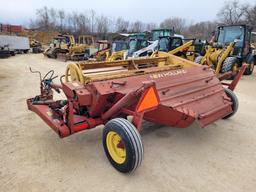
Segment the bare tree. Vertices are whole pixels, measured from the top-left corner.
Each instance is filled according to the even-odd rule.
[[[207,22],[201,22],[194,24],[188,25],[185,19],[177,17],[171,17],[166,19],[159,25],[155,23],[144,23],[139,20],[134,22],[130,22],[126,20],[121,17],[116,18],[118,19],[108,17],[103,15],[99,16],[97,14],[94,10],[88,10],[87,12],[79,13],[75,12],[71,13],[65,12],[64,10],[60,10],[46,7],[39,8],[36,12],[36,18],[30,21],[30,27],[36,29],[40,29],[45,31],[49,31],[53,30],[72,33],[76,35],[80,34],[93,33],[97,33],[103,38],[107,37],[107,33],[114,32],[142,32],[146,30],[149,31],[158,27],[159,26],[163,28],[174,28],[176,33],[181,33],[187,37],[208,39],[211,33],[215,30],[217,23],[209,21]],[[226,24],[234,24],[243,22],[251,25],[256,27],[256,2],[252,5],[248,4],[240,4],[238,0],[231,0],[233,1],[226,2],[222,8],[217,15],[220,21]]]
[[[50,8],[52,9],[49,9],[50,16],[50,20],[51,28],[54,29],[56,28],[57,24],[57,10],[53,9],[55,8]]]
[[[116,19],[111,17],[107,17],[108,19],[108,32],[112,33],[115,32],[116,32]]]
[[[90,19],[91,29],[91,33],[95,32],[94,31],[94,26],[96,23],[96,12],[92,9],[90,10],[89,11]]]
[[[247,23],[255,27],[256,27],[256,4],[252,6],[247,5],[249,6],[246,6],[245,13],[245,17],[246,23]]]
[[[67,18],[68,22],[68,31],[74,33],[76,33],[78,30],[78,17],[77,13],[73,12],[73,13],[68,15],[68,20]]]
[[[157,24],[155,23],[147,23],[146,26],[146,30],[149,31],[150,31],[157,28]]]
[[[84,14],[79,14],[77,17],[77,21],[78,29],[77,33],[82,34],[88,33],[90,30],[90,19]]]
[[[186,20],[182,18],[176,17],[172,17],[165,19],[160,25],[160,27],[165,28],[172,28],[174,27],[176,33],[182,33],[184,30],[186,26]]]
[[[144,29],[144,25],[141,21],[137,21],[133,23],[131,23],[130,30],[132,32],[142,32]]]
[[[49,10],[46,6],[42,8],[37,10],[36,13],[37,17],[37,21],[36,22],[38,26],[39,27],[44,28],[46,30],[50,30],[50,21]]]
[[[97,28],[97,32],[102,34],[106,34],[109,30],[109,25],[110,21],[108,17],[102,15],[98,17],[97,20],[97,26],[96,24]]]
[[[224,23],[225,24],[237,24],[242,22],[244,18],[244,15],[246,7],[244,5],[240,4],[238,0],[233,0],[235,1],[230,1],[226,2],[222,9],[220,11],[217,15],[219,17],[220,21]]]
[[[116,32],[127,32],[129,27],[129,21],[125,21],[122,17],[118,17],[115,24]]]
[[[57,27],[57,20],[58,16],[57,14],[57,10],[56,10],[52,8],[50,9],[45,6],[45,7],[42,8],[37,10],[36,13],[36,18],[33,22],[33,25],[37,25],[37,27],[42,29],[43,30],[48,31],[55,30]]]
[[[37,29],[39,27],[37,22],[35,20],[31,19],[30,19],[29,23],[29,27],[32,29]]]
[[[195,38],[209,40],[211,38],[212,34],[212,32],[214,32],[217,26],[217,24],[216,22],[212,22],[208,21],[209,22],[201,22],[191,25],[184,31],[184,35],[189,38]]]
[[[58,10],[58,15],[60,27],[60,31],[63,32],[64,26],[65,13],[64,10]]]

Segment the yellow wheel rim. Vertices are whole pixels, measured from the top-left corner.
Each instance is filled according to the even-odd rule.
[[[71,81],[71,82],[75,82],[75,81],[77,82],[84,83],[84,79],[83,74],[81,69],[78,65],[71,63],[72,64],[68,64],[66,68],[65,77],[65,81],[68,82],[70,81],[69,78],[70,75]]]
[[[254,67],[254,63],[251,63],[250,66],[251,71],[253,71]]]
[[[234,64],[232,71],[233,72],[238,72],[238,68],[237,64]]]
[[[126,152],[124,144],[122,142],[122,137],[121,139],[120,135],[113,131],[110,131],[107,135],[106,139],[106,143],[108,151],[113,160],[117,163],[120,164],[124,163],[126,158]]]

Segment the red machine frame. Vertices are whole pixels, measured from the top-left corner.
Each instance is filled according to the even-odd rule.
[[[28,109],[36,113],[62,138],[83,130],[93,128],[100,124],[104,124],[109,120],[116,117],[120,117],[133,116],[133,124],[140,130],[142,119],[175,127],[184,128],[190,125],[194,121],[198,119],[200,126],[204,127],[216,120],[224,117],[232,112],[230,99],[226,95],[222,86],[228,86],[229,89],[234,90],[247,65],[244,65],[233,81],[229,84],[220,82],[209,67],[203,66],[185,69],[168,70],[165,72],[156,72],[112,80],[93,82],[86,85],[77,82],[73,83],[69,82],[57,85],[52,82],[53,78],[41,80],[41,94],[33,98],[27,100]],[[137,110],[150,89],[153,89],[157,103],[152,105],[150,104],[141,111]],[[63,100],[53,101],[53,89],[59,92],[61,88],[68,100]],[[194,85],[194,90],[186,91],[191,85],[191,81]],[[88,111],[79,111],[81,107],[89,109]],[[186,79],[181,73],[186,73]],[[167,97],[169,91],[173,93]]]

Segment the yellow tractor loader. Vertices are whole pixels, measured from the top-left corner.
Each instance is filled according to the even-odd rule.
[[[89,60],[94,61],[108,61],[123,60],[124,58],[124,54],[127,48],[127,42],[122,40],[116,40],[111,43],[105,40],[102,40],[97,42],[98,46],[98,51],[91,55],[89,59]]]
[[[230,71],[234,72],[234,74],[237,73],[238,69],[238,63],[236,58],[234,57],[229,57],[233,51],[236,43],[236,41],[235,41],[224,47],[222,45],[216,44],[206,46],[206,53],[204,56],[200,56],[195,59],[195,62],[204,65],[208,65],[214,69],[215,69],[215,71],[216,75],[220,75],[218,74],[223,73]]]
[[[124,55],[128,48],[128,46],[127,41],[123,40],[114,40],[111,45],[111,49],[110,50],[107,54],[106,62],[107,61],[123,60],[124,59]]]
[[[111,48],[111,45],[109,41],[105,40],[100,40],[95,44],[97,44],[97,48],[95,49],[97,49],[94,53],[90,54],[89,53],[89,58],[86,58],[90,61],[105,61],[108,56],[109,56],[109,52]]]
[[[243,62],[247,64],[247,67],[243,75],[249,75],[253,74],[254,66],[256,63],[255,49],[251,44],[251,34],[252,28],[248,26],[244,25],[229,25],[227,26],[219,26],[215,37],[215,41],[209,45],[204,48],[206,48],[206,52],[204,56],[199,56],[195,58],[195,62],[198,63],[211,66],[215,71],[216,75],[219,75],[228,72],[232,71],[234,75],[238,72],[238,69],[242,66]]]

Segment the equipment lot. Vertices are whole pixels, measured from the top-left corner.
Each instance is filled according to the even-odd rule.
[[[0,60],[0,147],[1,156],[0,161],[0,191],[20,191],[24,192],[37,191],[152,191],[255,191],[256,185],[256,117],[255,113],[256,105],[256,91],[255,86],[256,74],[249,76],[243,76],[236,90],[240,105],[237,114],[229,120],[220,120],[204,129],[199,129],[196,124],[187,129],[178,129],[160,126],[145,122],[143,126],[142,137],[145,153],[145,158],[141,167],[133,174],[124,175],[116,171],[109,163],[104,154],[101,138],[102,134],[102,127],[76,134],[62,140],[35,114],[27,110],[26,99],[39,93],[39,78],[37,74],[30,74],[29,67],[40,71],[44,74],[52,68],[60,77],[65,71],[66,63],[46,58],[41,55],[17,55],[8,59]]]

